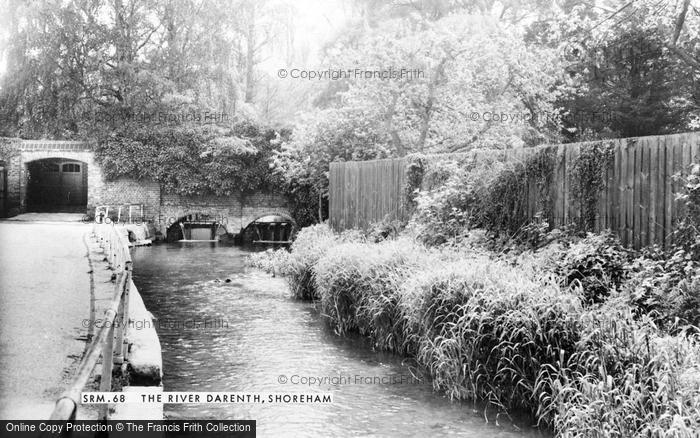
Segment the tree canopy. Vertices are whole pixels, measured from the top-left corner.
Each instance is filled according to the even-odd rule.
[[[414,152],[443,153],[480,148],[516,148],[551,143],[680,132],[700,129],[700,9],[692,0],[574,1],[355,0],[336,4],[345,14],[313,47],[301,41],[309,22],[301,5],[288,0],[50,0],[43,2],[4,0],[7,12],[0,19],[0,55],[7,70],[0,76],[0,136],[32,138],[100,138],[99,157],[111,177],[130,175],[157,179],[168,190],[184,194],[245,192],[258,185],[277,184],[308,204],[326,194],[328,165],[335,160],[361,160],[400,156]],[[312,71],[326,76],[313,81],[273,75],[278,68]]]

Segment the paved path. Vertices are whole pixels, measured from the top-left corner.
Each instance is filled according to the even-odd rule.
[[[90,230],[90,226],[79,222],[81,215],[59,218],[71,222],[47,222],[52,216],[41,216],[41,222],[17,221],[0,221],[0,419],[47,419],[59,394],[66,388],[84,351],[87,331],[82,322],[90,317],[90,283],[89,266],[83,238]]]

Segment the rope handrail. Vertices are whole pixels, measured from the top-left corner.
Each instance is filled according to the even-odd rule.
[[[93,224],[93,233],[99,240],[110,268],[114,270],[115,280],[114,294],[104,314],[103,323],[81,361],[75,376],[69,387],[59,398],[49,420],[75,421],[80,395],[87,383],[100,357],[103,357],[101,374],[100,391],[111,391],[113,365],[122,365],[128,352],[128,343],[125,336],[128,319],[128,308],[129,290],[131,282],[131,267],[132,261],[127,237],[120,233],[113,224]],[[108,405],[103,405],[100,415],[100,419],[107,419]]]

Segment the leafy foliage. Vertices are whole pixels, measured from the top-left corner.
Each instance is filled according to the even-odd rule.
[[[685,184],[685,192],[681,194],[680,199],[683,203],[685,208],[685,215],[675,229],[673,238],[674,244],[677,248],[681,249],[687,253],[689,257],[700,263],[700,164],[695,163],[690,170]]]
[[[412,220],[417,228],[419,239],[429,245],[440,245],[449,241],[462,238],[470,229],[481,225],[484,201],[487,197],[491,185],[501,173],[507,171],[508,165],[494,159],[488,160],[465,155],[461,160],[433,161],[423,178],[423,190],[419,192],[416,200],[417,204]]]
[[[0,160],[8,160],[15,156],[19,153],[17,148],[12,145],[12,139],[0,138]]]
[[[610,233],[598,235],[590,234],[579,242],[572,244],[566,253],[563,260],[559,263],[558,272],[565,287],[581,288],[584,297],[587,302],[601,302],[614,291],[619,288],[626,276],[626,270],[628,259],[627,252],[621,245],[618,239]]]
[[[418,191],[417,204],[413,220],[418,225],[421,240],[428,245],[437,245],[462,238],[469,230],[480,227],[485,229],[496,237],[505,234],[511,239],[536,241],[538,237],[535,228],[548,228],[547,221],[542,219],[542,215],[552,216],[552,201],[550,195],[550,184],[552,179],[554,163],[553,151],[549,148],[543,148],[525,158],[524,162],[505,160],[499,154],[492,151],[478,151],[474,154],[465,155],[457,159],[443,159],[436,157],[426,162],[420,182],[423,191]],[[527,191],[530,186],[538,190],[538,200],[543,210],[539,215],[540,219],[528,224],[526,212]]]
[[[581,207],[581,214],[578,225],[581,230],[586,231],[594,230],[597,218],[598,202],[601,190],[605,187],[605,173],[610,166],[613,159],[613,151],[612,144],[607,142],[594,142],[581,145],[580,156],[575,160],[571,175],[572,181],[571,191],[574,199]]]
[[[406,166],[406,186],[404,190],[405,201],[406,207],[412,214],[417,205],[416,199],[420,191],[425,171],[426,161],[426,157],[420,154],[413,154],[408,157],[408,163]]]
[[[700,238],[698,233],[700,222],[700,166],[694,165],[687,178],[685,193],[680,196],[685,205],[685,215],[675,228],[673,235],[673,243],[665,252],[654,248],[648,249],[630,265],[631,280],[625,285],[631,303],[638,313],[649,314],[657,324],[670,328],[676,328],[689,324],[696,327],[700,326],[700,311],[698,289],[700,285]]]
[[[265,130],[249,123],[240,123],[229,129],[211,126],[167,126],[160,129],[131,127],[103,136],[96,149],[96,158],[103,168],[107,178],[126,176],[137,178],[149,178],[160,183],[164,191],[186,195],[208,194],[227,195],[274,187],[279,182],[270,171],[269,167],[273,151],[277,148],[278,133],[272,130]]]

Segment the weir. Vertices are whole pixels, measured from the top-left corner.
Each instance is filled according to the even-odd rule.
[[[272,244],[273,245],[286,245],[291,244],[293,234],[296,228],[296,224],[291,218],[279,215],[268,215],[256,219],[247,226],[241,233],[241,238],[243,243],[250,243],[260,245]]]

